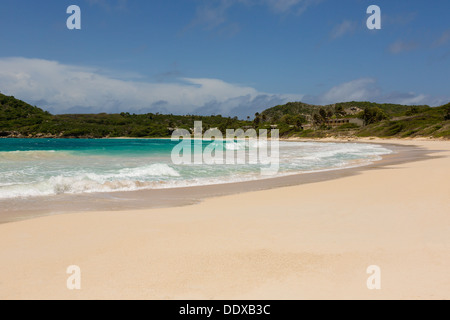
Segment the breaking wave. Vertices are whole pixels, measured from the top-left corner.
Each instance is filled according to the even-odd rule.
[[[262,166],[257,164],[231,165],[173,165],[170,158],[173,145],[168,141],[135,141],[131,144],[120,141],[71,141],[58,141],[53,143],[65,144],[61,150],[29,150],[37,145],[32,139],[24,141],[8,140],[8,149],[0,147],[0,199],[7,199],[72,194],[97,193],[197,186],[263,179],[260,173]],[[338,169],[364,165],[380,159],[382,155],[390,154],[392,151],[381,146],[372,144],[345,143],[291,142],[280,142],[280,167],[279,176]],[[230,141],[212,142],[220,145],[224,151],[236,152],[259,146],[267,147],[271,142],[254,140]],[[14,151],[14,148],[25,147],[30,148],[23,151]],[[74,147],[75,142],[78,147]],[[78,149],[80,145],[83,149]]]

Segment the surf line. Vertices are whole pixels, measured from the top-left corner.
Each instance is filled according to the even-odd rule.
[[[249,129],[245,131],[242,129],[227,129],[225,140],[221,130],[216,128],[210,129],[204,133],[202,121],[195,121],[193,130],[193,136],[190,131],[183,129],[177,129],[173,132],[171,141],[176,142],[180,142],[172,149],[171,158],[174,165],[201,165],[205,164],[210,165],[243,165],[248,164],[257,165],[261,165],[261,175],[268,176],[276,175],[279,171],[280,165],[279,136],[279,129],[274,129],[269,131],[266,129],[259,130],[259,136],[255,129]],[[203,142],[213,142],[204,148]],[[227,148],[230,144],[232,148]]]

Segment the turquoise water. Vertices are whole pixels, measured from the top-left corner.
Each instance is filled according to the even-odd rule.
[[[149,139],[124,140],[104,139],[93,140],[75,139],[0,139],[0,199],[8,199],[28,197],[50,196],[60,194],[73,194],[140,190],[144,189],[171,188],[245,181],[266,178],[260,174],[263,165],[257,164],[209,165],[203,164],[199,165],[189,164],[175,165],[171,158],[171,152],[178,143],[169,140]],[[280,142],[280,168],[278,175],[285,175],[358,166],[380,159],[381,155],[392,153],[379,145],[347,143],[343,144],[307,142]],[[219,144],[224,151],[242,149],[248,152],[249,144],[230,141]],[[203,142],[204,148],[212,142]]]

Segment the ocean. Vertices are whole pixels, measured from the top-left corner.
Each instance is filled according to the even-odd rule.
[[[171,156],[172,151],[179,143],[161,139],[6,139],[0,139],[0,200],[71,194],[98,193],[198,186],[255,180],[267,178],[261,175],[262,164],[235,164],[231,165],[185,164],[174,165]],[[381,159],[381,155],[389,155],[392,151],[379,145],[354,143],[286,142],[280,142],[279,151],[279,176],[338,169],[365,165]],[[220,145],[224,151],[244,149],[248,153],[248,142],[227,141]],[[212,142],[203,142],[203,149],[207,147]]]

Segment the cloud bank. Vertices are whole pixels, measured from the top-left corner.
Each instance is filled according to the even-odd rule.
[[[426,104],[434,106],[449,102],[448,97],[435,97],[413,92],[383,92],[375,78],[362,78],[339,84],[318,95],[265,93],[249,86],[229,83],[218,79],[198,78],[180,78],[172,82],[146,82],[140,78],[136,80],[120,78],[113,72],[103,73],[96,69],[62,64],[55,61],[21,58],[0,58],[0,91],[7,95],[11,95],[56,114],[69,113],[117,113],[124,112],[139,113],[194,114],[207,115],[216,114],[244,118],[271,107],[293,101],[301,101],[313,104],[329,104],[348,101],[367,101],[406,104]]]
[[[450,102],[450,97],[439,97],[427,95],[422,93],[410,92],[400,92],[396,91],[390,92],[384,92],[379,85],[377,80],[374,78],[361,78],[337,85],[325,92],[317,96],[305,96],[304,98],[306,102],[322,105],[332,104],[338,102],[361,101],[368,101],[380,103],[389,103],[407,105],[423,105],[438,106]]]
[[[207,79],[181,78],[171,83],[156,83],[119,79],[110,74],[100,73],[97,69],[60,64],[55,61],[21,58],[0,58],[0,91],[6,94],[12,95],[56,114],[67,113],[96,113],[105,112],[112,113],[125,112],[145,113],[202,114],[206,115],[217,114],[237,116],[241,117],[252,116],[257,112],[273,106],[295,100],[301,100],[303,95],[272,94],[261,92],[251,87],[228,83],[218,79]]]

